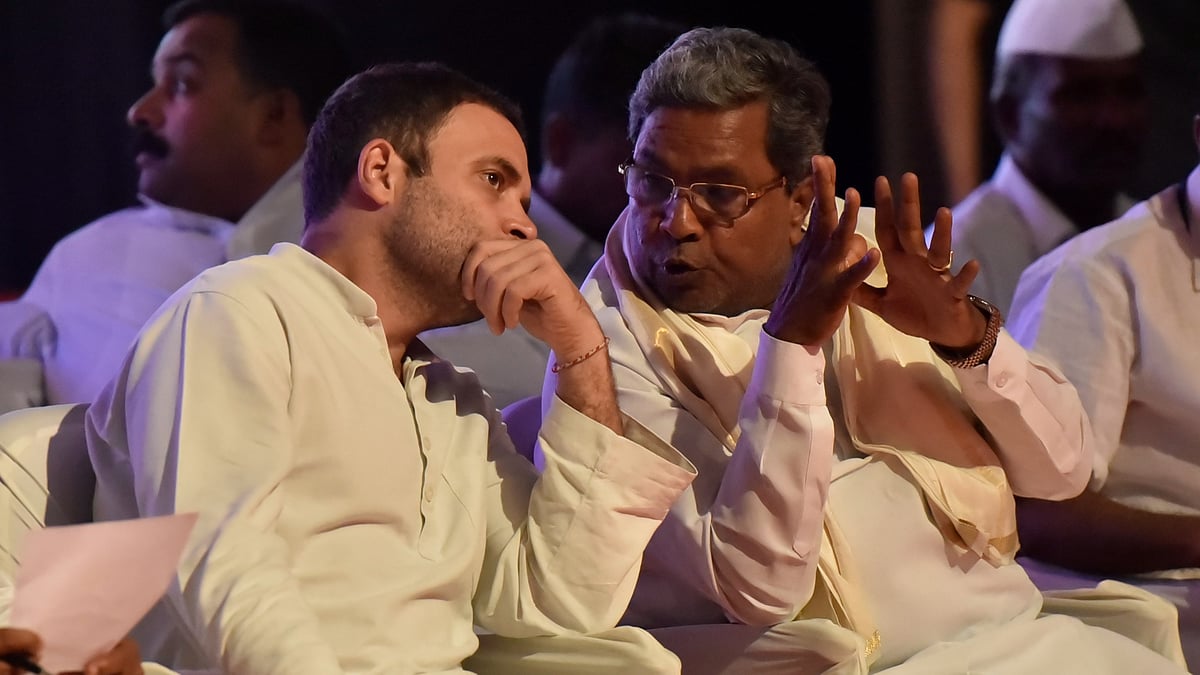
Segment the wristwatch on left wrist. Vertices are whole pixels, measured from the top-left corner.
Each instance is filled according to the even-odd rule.
[[[971,368],[986,363],[994,350],[1003,322],[1002,312],[998,308],[987,301],[974,295],[968,295],[966,299],[970,302],[984,315],[987,320],[984,337],[978,345],[972,348],[950,348],[930,342],[933,351],[949,365],[955,368]]]

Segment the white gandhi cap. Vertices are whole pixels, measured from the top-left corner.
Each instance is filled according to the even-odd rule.
[[[1142,49],[1142,38],[1130,9],[1123,0],[1015,0],[1005,18],[998,40],[996,54],[998,59],[1015,54],[1039,54],[1051,56],[1091,59],[1111,59],[1129,57]]]

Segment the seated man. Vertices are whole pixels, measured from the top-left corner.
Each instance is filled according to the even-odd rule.
[[[1020,277],[1011,323],[1013,336],[1025,346],[1055,360],[1076,388],[1092,423],[1096,452],[1090,488],[1075,499],[1055,503],[1032,500],[1017,503],[1026,565],[1037,584],[1050,589],[1104,576],[1118,576],[1168,597],[1179,607],[1182,642],[1190,664],[1200,665],[1200,425],[1200,389],[1195,385],[1200,374],[1200,286],[1196,283],[1200,245],[1200,165],[1188,177],[1138,205],[1120,219],[1083,234],[1040,259]],[[1200,149],[1200,118],[1196,116],[1192,139]]]
[[[973,258],[983,266],[971,289],[1007,312],[1020,274],[1033,261],[1073,235],[1113,219],[1133,204],[1122,192],[1134,176],[1145,137],[1148,108],[1142,64],[1143,40],[1126,0],[1016,0],[1005,17],[996,47],[994,80],[990,96],[992,118],[1003,143],[1003,154],[992,177],[953,208],[955,224],[953,245],[959,255],[954,270]]]
[[[787,649],[774,640],[729,644],[738,672],[776,672],[808,652],[824,652],[842,672],[947,673],[1180,673],[1181,665],[1125,636],[1062,615],[1043,615],[1043,597],[1014,559],[1018,547],[1013,494],[1063,500],[1083,490],[1090,466],[1087,423],[1073,388],[1052,368],[1027,354],[1001,328],[998,312],[967,293],[979,263],[949,275],[951,224],[948,210],[939,210],[931,246],[923,240],[916,177],[905,175],[896,204],[887,180],[875,183],[877,248],[855,228],[869,217],[854,189],[835,201],[833,162],[820,153],[831,99],[823,76],[787,44],[735,28],[699,29],[684,34],[647,69],[629,105],[633,157],[623,168],[631,200],[583,290],[611,341],[610,350],[622,410],[673,443],[698,468],[698,476],[651,539],[626,623],[656,629],[727,622],[764,626],[809,626],[808,634]],[[1170,631],[1164,650],[1178,659],[1178,635]],[[837,656],[849,633],[858,649]],[[560,385],[561,372],[547,378],[547,395]],[[1133,589],[1141,602],[1166,604]]]
[[[139,334],[118,377],[87,410],[88,447],[96,477],[95,518],[114,519],[193,511],[200,514],[159,623],[140,627],[153,636],[174,630],[181,652],[164,656],[134,632],[150,659],[179,668],[215,668],[249,674],[458,672],[479,643],[473,626],[513,638],[596,631],[614,626],[633,591],[644,545],[695,471],[677,452],[618,412],[603,333],[591,312],[526,215],[530,186],[518,110],[509,100],[449,69],[432,63],[377,66],[351,78],[334,94],[314,124],[304,163],[305,232],[300,246],[279,243],[271,252],[207,270],[165,303]],[[521,325],[573,365],[564,370],[540,434],[547,469],[540,475],[514,450],[495,409],[473,374],[436,358],[414,337],[423,330],[482,317],[497,331]]]
[[[298,241],[303,225],[299,165],[311,122],[327,96],[351,73],[349,54],[334,23],[300,3],[281,0],[181,0],[164,11],[165,32],[152,62],[153,86],[129,108],[127,119],[134,132],[139,195],[145,205],[108,214],[62,239],[47,256],[21,301],[42,309],[55,327],[54,341],[41,350],[46,404],[90,402],[119,369],[123,357],[136,332],[166,298],[202,270],[227,261],[265,252],[277,241]],[[0,359],[15,358],[2,349],[12,334],[29,328],[0,305]],[[14,384],[0,379],[0,397]]]

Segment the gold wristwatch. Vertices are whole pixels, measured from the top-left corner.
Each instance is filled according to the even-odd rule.
[[[978,345],[973,348],[949,348],[930,342],[933,351],[949,365],[955,368],[971,368],[987,362],[995,348],[1003,321],[1002,313],[997,307],[985,300],[973,295],[968,295],[966,299],[970,302],[984,315],[987,320],[984,337]]]

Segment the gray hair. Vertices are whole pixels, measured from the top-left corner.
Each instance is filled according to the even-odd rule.
[[[768,106],[767,157],[793,184],[811,173],[811,157],[822,152],[831,102],[829,85],[813,63],[804,58],[790,44],[739,28],[717,27],[692,29],[677,38],[643,73],[630,101],[629,136],[635,142],[648,116],[659,107],[705,108],[715,110],[733,109],[764,100]]]

